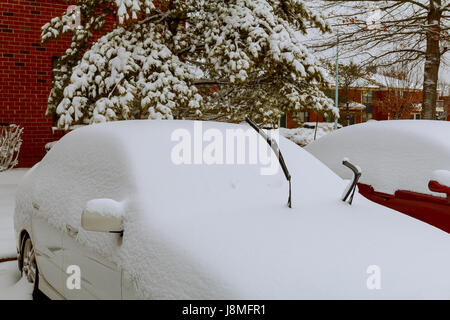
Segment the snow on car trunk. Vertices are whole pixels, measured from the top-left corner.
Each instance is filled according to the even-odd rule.
[[[197,152],[205,152],[212,141],[228,135],[227,130],[252,130],[248,127],[210,122],[201,123],[189,121],[128,121],[95,125],[73,131],[56,144],[33,173],[28,177],[19,190],[16,225],[30,213],[45,216],[49,222],[63,231],[66,222],[79,228],[78,241],[101,253],[126,270],[125,279],[134,286],[143,297],[158,299],[208,299],[375,298],[450,298],[450,255],[448,251],[450,238],[446,233],[396,212],[372,203],[357,194],[352,207],[339,199],[346,183],[308,153],[284,138],[280,138],[280,147],[292,176],[293,209],[286,207],[288,186],[281,169],[270,172],[271,164],[229,164],[227,157],[231,151],[223,140],[224,152],[211,156],[217,160],[223,157],[223,164],[208,164]],[[97,198],[109,198],[124,204],[124,236],[118,245],[117,235],[88,232],[80,228],[80,216],[88,201]],[[368,273],[373,267],[381,269],[381,290],[370,290],[367,285]],[[33,210],[29,199],[40,199],[40,211]],[[184,138],[191,142],[188,150],[179,147]]]
[[[305,149],[343,178],[347,179],[351,177],[351,172],[342,165],[342,159],[346,157],[361,167],[363,172],[360,182],[373,186],[376,191],[392,194],[397,190],[408,190],[442,197],[446,195],[431,192],[428,188],[428,183],[432,174],[436,170],[450,170],[450,123],[441,121],[392,120],[388,121],[372,122],[349,126],[334,132],[309,145]]]

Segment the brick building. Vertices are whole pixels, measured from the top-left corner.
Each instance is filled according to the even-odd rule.
[[[59,15],[67,9],[68,4],[60,1],[50,0],[2,0],[0,4],[0,123],[17,124],[24,127],[23,142],[19,158],[19,167],[30,167],[40,160],[45,154],[45,144],[58,139],[62,136],[61,132],[52,130],[53,119],[45,117],[48,96],[51,89],[52,77],[52,64],[54,59],[62,54],[70,44],[69,38],[64,38],[59,42],[52,41],[41,47],[40,40],[40,28],[54,17]]]
[[[71,43],[70,34],[61,36],[57,41],[50,41],[41,46],[41,27],[55,17],[60,16],[69,9],[70,5],[77,1],[47,0],[3,0],[0,4],[0,124],[17,124],[24,128],[22,137],[23,142],[19,156],[19,167],[29,167],[40,161],[45,154],[45,145],[62,137],[64,132],[55,128],[55,119],[45,116],[47,101],[51,88],[53,75],[52,71],[54,62],[69,48]],[[111,30],[116,18],[109,16],[106,20],[105,31]],[[93,40],[95,41],[103,34],[94,32]]]
[[[374,74],[364,79],[360,79],[346,91],[339,87],[339,97],[347,96],[347,103],[340,102],[339,106],[341,118],[339,120],[343,125],[361,123],[370,120],[390,120],[394,119],[393,115],[385,112],[380,108],[377,102],[385,100],[389,92],[395,92],[403,97],[409,97],[409,100],[416,104],[417,108],[401,118],[419,120],[421,115],[422,87],[420,84],[413,84],[405,83],[401,80],[377,74]],[[320,122],[327,121],[324,117],[316,112],[308,112],[302,111],[300,112],[287,114],[281,122],[281,126],[292,128],[298,127],[299,122],[314,122],[317,120]],[[437,103],[437,114],[444,114],[448,108],[448,97],[439,97]],[[325,90],[326,94],[335,101],[335,86]],[[450,115],[449,113],[446,120],[450,120]]]

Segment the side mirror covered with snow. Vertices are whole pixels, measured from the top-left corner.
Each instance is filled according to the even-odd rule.
[[[450,203],[450,171],[446,170],[437,170],[433,172],[431,180],[429,182],[428,186],[430,190],[434,192],[447,194],[447,198]]]
[[[81,217],[81,225],[85,230],[89,231],[113,233],[123,233],[124,230],[123,225],[123,216],[124,212],[122,203],[116,201],[111,199],[95,199],[88,202],[85,209],[83,211]]]

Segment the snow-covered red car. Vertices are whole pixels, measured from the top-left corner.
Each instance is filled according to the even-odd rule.
[[[340,199],[347,183],[306,151],[284,138],[280,138],[279,145],[292,180],[292,209],[287,206],[288,184],[278,162],[251,160],[255,150],[247,146],[257,138],[259,151],[267,144],[250,126],[210,122],[153,121],[125,121],[94,125],[74,130],[54,145],[41,162],[29,171],[20,184],[16,195],[15,224],[20,268],[37,289],[54,299],[315,299],[341,299],[450,298],[450,238],[447,233],[397,212],[374,203],[355,193],[352,206]],[[239,160],[239,152],[245,152],[248,157]]]
[[[375,121],[343,128],[323,137],[307,146],[306,150],[324,163],[342,178],[349,178],[349,172],[342,164],[342,158],[348,158],[361,167],[363,173],[360,179],[359,192],[369,199],[386,206],[402,212],[439,228],[450,233],[450,122],[440,121],[429,121],[399,120],[397,121]]]

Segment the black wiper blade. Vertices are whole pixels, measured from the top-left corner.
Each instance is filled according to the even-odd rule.
[[[346,188],[342,197],[342,201],[346,202],[346,201],[351,205],[353,201],[353,199],[356,189],[358,182],[362,174],[361,170],[358,166],[354,165],[346,158],[344,158],[342,162],[343,165],[350,169],[353,173],[353,178],[352,180]]]
[[[277,143],[274,139],[270,137],[255,123],[248,117],[246,117],[246,122],[264,138],[276,155],[279,161],[280,165],[289,184],[289,189],[288,202],[287,204],[289,208],[292,208],[291,201],[291,176],[287,167],[285,161]]]

